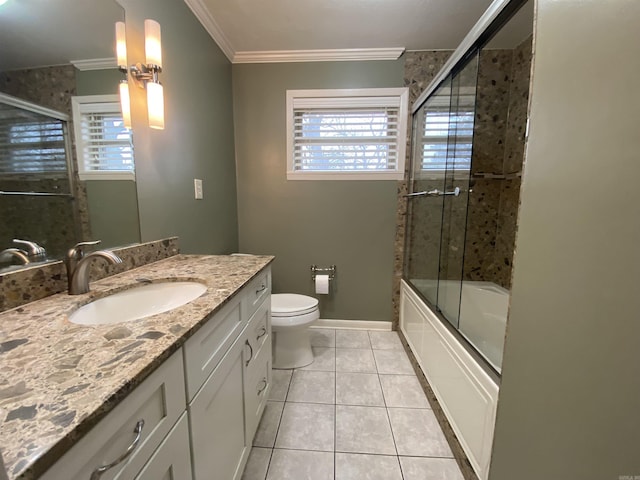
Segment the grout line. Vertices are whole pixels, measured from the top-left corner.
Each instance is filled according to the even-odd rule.
[[[402,478],[404,480],[404,475],[402,470],[402,466],[400,462],[398,449],[396,441],[395,436],[391,422],[389,412],[389,408],[387,402],[386,396],[382,387],[382,383],[380,380],[380,373],[378,373],[378,381],[380,385],[380,388],[382,392],[386,416],[387,414],[387,419],[389,423],[389,427],[391,432],[392,438],[396,452],[396,460],[397,460]],[[376,366],[377,368],[377,361]],[[375,361],[375,355],[374,358]]]
[[[337,372],[337,360],[334,354],[334,431],[333,466],[333,474],[334,480],[337,474],[337,457],[336,453],[337,449]]]

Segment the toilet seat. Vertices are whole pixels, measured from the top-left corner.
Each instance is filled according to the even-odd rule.
[[[271,303],[272,317],[291,317],[304,315],[315,312],[318,308],[318,300],[315,298],[303,295],[295,294],[271,294]]]

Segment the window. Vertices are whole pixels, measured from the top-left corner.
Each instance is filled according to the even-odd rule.
[[[0,104],[0,175],[25,174],[35,174],[44,173],[55,178],[67,176],[67,160],[65,148],[65,126],[63,121],[11,105],[5,104]]]
[[[73,115],[79,178],[83,180],[135,180],[133,148],[131,131],[125,128],[120,109],[117,95],[105,95],[101,96],[85,96],[73,98]]]
[[[347,179],[375,179],[386,180],[403,178],[406,140],[406,126],[408,107],[408,90],[404,88],[387,88],[381,89],[329,90],[287,90],[287,155],[288,159],[287,178],[308,180]]]

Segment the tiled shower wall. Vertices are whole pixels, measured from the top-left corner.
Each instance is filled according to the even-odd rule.
[[[58,257],[80,238],[87,239],[91,238],[86,192],[83,184],[77,177],[76,169],[74,169],[75,187],[73,202],[66,197],[22,197],[6,196],[0,197],[0,215],[3,220],[0,224],[0,250],[9,247],[11,239],[16,232],[26,232],[25,237],[34,236],[28,240],[40,241],[36,236],[45,231],[47,240],[45,246],[54,257]],[[0,91],[36,104],[65,113],[71,118],[72,112],[71,99],[76,93],[76,69],[71,65],[0,72]],[[17,190],[44,191],[69,192],[68,181],[31,177],[12,180],[2,179],[0,190],[12,191]],[[69,135],[73,140],[73,123],[71,119],[68,124]],[[74,165],[76,160],[74,147],[71,152]],[[6,230],[3,226],[10,223],[13,228]]]
[[[461,238],[457,239],[460,245],[449,245],[464,253],[464,278],[468,280],[482,280],[494,282],[506,288],[510,288],[511,266],[514,246],[522,164],[523,159],[531,59],[531,36],[513,50],[488,50],[481,53],[479,65],[476,115],[474,133],[472,192],[469,196],[467,231],[464,251]],[[413,224],[412,235],[420,238],[424,248],[415,248],[411,254],[416,270],[410,273],[419,276],[424,273],[438,272],[441,217],[441,201],[437,203],[411,205],[419,210],[412,213],[422,220]],[[430,83],[449,57],[450,51],[406,52],[404,84],[410,89],[410,106]],[[398,317],[399,287],[403,272],[407,202],[403,196],[407,191],[410,150],[408,148],[404,182],[398,182],[398,199],[393,291],[394,327],[397,327]],[[414,186],[414,191],[442,187],[442,182],[424,181],[428,183]],[[494,178],[507,174],[507,179]]]

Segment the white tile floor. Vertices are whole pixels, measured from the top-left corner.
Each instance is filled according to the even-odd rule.
[[[312,344],[316,360],[309,367],[293,370],[274,370],[272,390],[242,480],[464,480],[399,339],[395,332],[318,329],[312,329]]]

